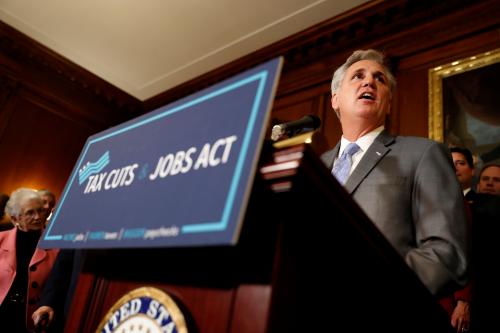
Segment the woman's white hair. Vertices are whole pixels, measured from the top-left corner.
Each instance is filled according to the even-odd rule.
[[[35,190],[28,188],[19,188],[13,192],[10,196],[9,200],[6,205],[5,210],[6,213],[11,216],[20,216],[21,212],[22,205],[26,202],[33,199],[41,201],[41,197]]]

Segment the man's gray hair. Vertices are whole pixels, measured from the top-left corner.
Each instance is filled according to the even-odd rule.
[[[5,210],[6,213],[11,216],[20,216],[21,212],[22,205],[26,202],[34,199],[42,201],[39,195],[35,190],[28,188],[20,188],[11,193],[9,200],[6,205]]]
[[[339,89],[344,77],[347,70],[351,65],[359,61],[364,60],[371,60],[376,62],[383,67],[388,80],[391,93],[392,94],[396,86],[396,81],[393,75],[385,64],[384,62],[385,60],[383,53],[372,49],[366,50],[357,50],[347,59],[345,63],[336,70],[333,76],[331,84],[331,93],[333,94]]]

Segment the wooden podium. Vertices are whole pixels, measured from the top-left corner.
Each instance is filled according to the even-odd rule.
[[[331,175],[308,145],[300,144],[291,147],[277,150],[266,146],[257,172],[240,239],[236,246],[163,249],[95,250],[89,252],[75,292],[66,325],[66,332],[93,332],[113,304],[130,290],[145,286],[153,286],[170,294],[181,304],[189,324],[189,332],[206,333],[335,332],[452,332],[447,315],[402,259]]]

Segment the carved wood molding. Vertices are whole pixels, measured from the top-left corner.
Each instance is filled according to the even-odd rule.
[[[414,53],[450,40],[463,37],[464,33],[471,34],[500,26],[500,9],[495,0],[451,0],[447,1],[435,0],[418,1],[406,0],[375,0],[364,4],[349,11],[243,57],[201,76],[151,98],[142,103],[133,97],[52,51],[0,21],[0,52],[19,64],[28,63],[34,64],[51,72],[65,82],[83,90],[112,109],[122,113],[121,119],[128,119],[146,110],[151,110],[181,98],[279,55],[283,55],[285,59],[284,74],[278,90],[278,97],[315,85],[329,81],[333,65],[337,63],[336,59],[342,57],[354,48],[376,47],[387,53],[394,61],[396,66],[399,57]]]
[[[6,24],[0,21],[0,51],[15,63],[21,67],[26,63],[32,64],[50,72],[67,84],[73,85],[79,89],[85,91],[93,98],[98,100],[111,109],[130,114],[134,114],[142,110],[142,103],[137,99],[105,81],[88,71],[56,53]]]
[[[403,0],[393,0],[389,1],[375,0],[360,6],[344,14],[318,24],[302,32],[268,46],[158,95],[146,100],[144,104],[146,110],[151,110],[190,94],[277,56],[283,55],[285,59],[282,78],[277,93],[278,98],[294,91],[329,81],[337,56],[343,59],[352,49],[373,47],[383,50],[395,63],[395,68],[399,57],[420,51],[451,39],[493,28],[500,24],[500,15],[494,15],[500,11],[497,1],[490,0],[452,0],[448,1],[432,0],[421,1]]]
[[[0,111],[2,111],[5,105],[18,86],[18,82],[9,78],[5,76],[0,76]]]
[[[11,100],[11,98],[15,93],[18,88],[18,82],[7,77],[0,75],[0,138],[1,138],[6,127],[9,122],[12,112],[12,108],[6,107]]]
[[[337,21],[333,20],[322,23],[322,28],[315,29],[312,34],[308,30],[292,38],[305,41],[285,53],[285,66],[283,71],[290,75],[283,75],[278,92],[278,97],[320,84],[329,82],[334,70],[354,49],[365,48],[374,48],[382,50],[387,56],[396,75],[400,59],[446,43],[485,31],[497,28],[500,24],[500,7],[495,1],[485,0],[481,1],[455,0],[447,2],[430,0],[423,1],[399,0],[381,3]]]

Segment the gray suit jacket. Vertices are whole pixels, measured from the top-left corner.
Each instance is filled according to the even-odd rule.
[[[393,136],[384,131],[377,137],[346,182],[345,187],[359,205],[405,260],[431,292],[435,294],[454,283],[465,284],[466,260],[465,247],[466,237],[466,225],[463,196],[456,178],[448,149],[443,145],[424,138]],[[341,144],[337,144],[335,148],[321,155],[323,162],[331,169]]]

